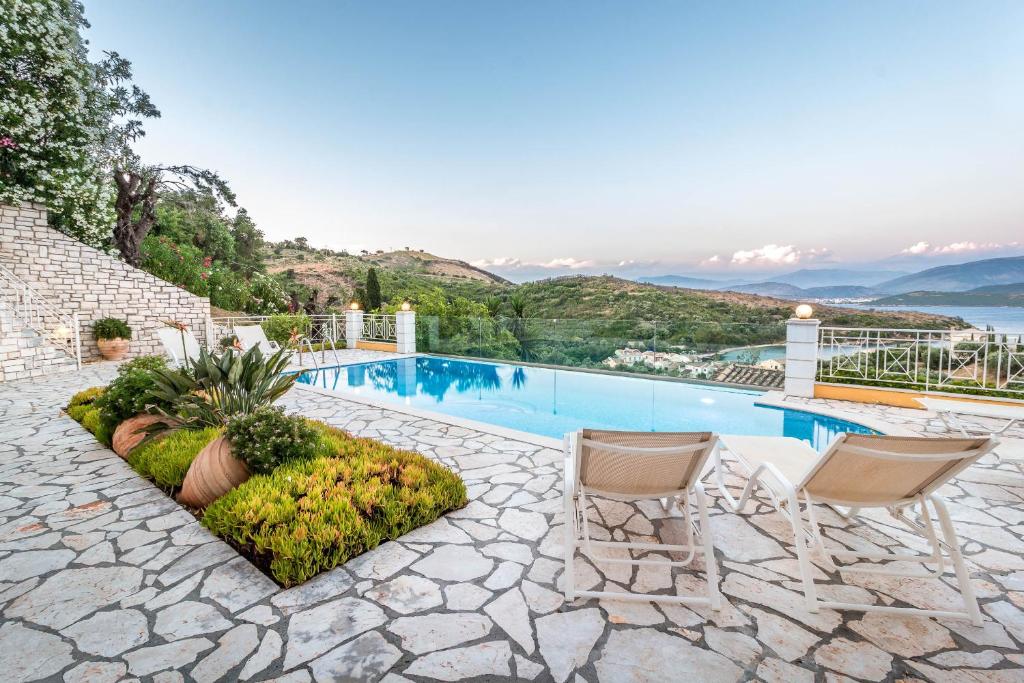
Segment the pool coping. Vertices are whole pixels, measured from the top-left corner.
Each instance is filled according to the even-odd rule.
[[[297,382],[292,386],[301,390],[388,410],[457,427],[468,429],[558,450],[563,449],[563,440],[470,419],[355,394],[349,394],[309,384]],[[789,403],[781,392],[767,392],[753,403],[759,406],[792,410],[841,420],[863,426],[886,435],[897,436],[920,436],[913,431],[891,423],[862,415],[819,406],[811,406],[801,403]]]

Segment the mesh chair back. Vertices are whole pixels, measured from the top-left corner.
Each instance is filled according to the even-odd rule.
[[[908,437],[847,434],[836,441],[806,476],[797,488],[806,490],[812,497],[821,502],[869,506],[884,506],[908,501],[919,495],[927,495],[947,482],[993,447],[993,441],[990,437],[958,438]]]
[[[581,430],[579,474],[581,485],[593,491],[622,496],[640,496],[689,490],[717,442],[717,436],[710,432],[636,432],[593,430]]]

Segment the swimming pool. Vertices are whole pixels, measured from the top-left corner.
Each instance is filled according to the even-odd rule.
[[[298,382],[349,395],[425,410],[559,439],[566,433],[583,427],[645,431],[714,431],[727,434],[791,436],[806,440],[821,451],[841,432],[875,433],[864,426],[802,411],[756,406],[760,392],[652,379],[498,363],[422,356],[306,371],[298,377]]]

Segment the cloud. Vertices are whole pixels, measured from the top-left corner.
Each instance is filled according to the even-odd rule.
[[[730,264],[741,266],[767,266],[794,265],[803,261],[818,260],[830,256],[832,251],[823,248],[817,249],[801,250],[792,245],[767,244],[759,248],[748,250],[740,250],[733,253]],[[707,262],[711,262],[710,258]]]
[[[901,251],[902,254],[916,255],[926,253],[930,249],[931,245],[925,241],[920,241],[912,245]]]
[[[1016,248],[1020,246],[1019,242],[1002,243],[965,241],[951,243],[946,245],[933,245],[925,241],[920,241],[902,250],[900,253],[906,255],[947,255],[983,251],[992,251],[1003,249]]]
[[[582,260],[571,257],[556,258],[545,262],[536,262],[526,261],[513,257],[496,257],[496,258],[473,261],[471,265],[480,268],[491,268],[513,270],[529,268],[548,269],[552,270],[565,269],[573,270],[594,267],[598,264],[592,260]]]

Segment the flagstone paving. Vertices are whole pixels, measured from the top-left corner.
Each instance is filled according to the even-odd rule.
[[[742,517],[715,506],[712,517],[725,604],[721,611],[593,599],[565,605],[561,598],[561,455],[558,450],[296,388],[282,401],[286,408],[436,459],[463,475],[472,501],[467,507],[290,590],[282,590],[58,410],[75,390],[109,381],[114,366],[98,364],[75,374],[0,386],[0,680],[88,681],[279,680],[291,682],[382,679],[386,681],[519,680],[602,683],[625,681],[983,680],[1024,681],[1024,475],[988,457],[943,490],[965,545],[986,620],[982,628],[965,623],[826,611],[808,615],[802,607],[797,566],[787,524],[765,504]],[[919,580],[853,579],[845,586],[819,565],[822,593],[878,603],[940,607],[957,600],[950,577],[931,586]],[[704,573],[599,566],[579,557],[576,585],[607,590],[700,591]],[[681,519],[654,505],[596,501],[595,535],[620,539],[678,535]],[[832,543],[889,547],[910,538],[879,515],[851,527],[832,514],[824,519]],[[942,424],[916,411],[827,402],[835,409],[857,410],[920,432],[945,434]]]

